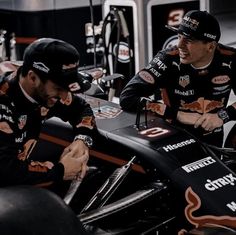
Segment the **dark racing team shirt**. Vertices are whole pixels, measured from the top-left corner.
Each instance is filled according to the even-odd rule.
[[[11,78],[9,82],[4,82],[8,78],[2,76],[0,86],[0,186],[4,186],[22,184],[29,184],[45,186],[49,185],[54,182],[63,179],[64,171],[64,166],[60,163],[54,163],[54,166],[50,169],[40,162],[31,162],[30,153],[36,142],[39,136],[42,124],[42,122],[49,118],[54,116],[60,118],[64,121],[69,121],[74,130],[75,134],[83,134],[91,136],[95,126],[94,116],[92,110],[89,105],[85,100],[78,96],[75,96],[69,93],[67,99],[58,101],[52,108],[48,109],[30,101],[23,93],[21,88],[18,82],[19,78],[18,76]]]
[[[231,89],[236,90],[236,49],[219,44],[217,48],[212,62],[207,67],[200,69],[196,69],[189,64],[181,64],[180,62],[178,50],[176,46],[171,48],[160,51],[156,55],[148,65],[132,78],[123,90],[120,96],[120,105],[125,110],[136,111],[141,97],[148,97],[154,94],[156,90],[161,89],[165,92],[165,104],[167,105],[164,110],[162,106],[157,106],[149,107],[149,110],[151,110],[167,119],[169,118],[176,119],[177,111],[192,112],[196,112],[200,114],[207,113],[215,113],[227,105]],[[223,135],[222,128],[217,128],[212,132],[208,133],[200,128],[194,129],[192,126],[180,124],[175,119],[175,122],[200,138],[207,135],[209,139],[216,133],[221,133],[221,140]]]

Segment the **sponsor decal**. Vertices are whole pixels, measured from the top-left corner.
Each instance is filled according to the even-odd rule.
[[[5,114],[0,114],[0,120],[4,120],[8,121],[12,123],[14,123],[12,116],[9,116]]]
[[[217,91],[221,91],[226,90],[229,86],[230,85],[226,85],[224,86],[216,87],[212,88]]]
[[[53,163],[47,162],[31,161],[29,165],[28,166],[28,170],[32,172],[47,172],[49,168],[50,169],[52,168],[51,164]]]
[[[178,70],[180,70],[180,66],[175,60],[174,62],[173,60],[172,65],[178,67]]]
[[[90,116],[85,116],[87,117],[83,117],[82,121],[77,125],[76,126],[77,128],[81,127],[85,127],[91,129],[93,129],[94,125],[95,125],[94,118]]]
[[[182,166],[182,169],[188,173],[195,171],[210,165],[216,162],[213,158],[209,156],[210,157],[207,157],[203,159],[193,162],[184,166]]]
[[[183,25],[188,28],[189,28],[194,31],[196,31],[198,27],[199,23],[197,20],[193,19],[188,16],[184,16],[182,23],[182,25]]]
[[[153,84],[154,84],[155,80],[154,78],[149,72],[145,71],[143,71],[139,72],[139,74],[140,78],[148,83]]]
[[[207,113],[215,109],[218,109],[224,107],[224,99],[223,97],[221,101],[213,100],[204,100],[203,96],[202,98],[201,96],[197,101],[194,101],[190,103],[185,103],[185,101],[181,100],[181,105],[180,109],[183,110],[188,110],[200,113]]]
[[[23,133],[22,133],[21,137],[19,137],[15,138],[15,142],[18,143],[22,143],[24,139],[26,136],[26,132],[25,132]]]
[[[3,104],[0,104],[0,110],[4,110],[8,113],[12,114],[12,112],[9,108],[9,107]]]
[[[158,71],[151,67],[149,70],[157,77],[160,77],[161,75]]]
[[[175,144],[170,144],[163,147],[162,147],[164,151],[168,152],[171,151],[175,150],[179,148],[181,148],[196,142],[194,139],[187,139],[189,140],[185,140]]]
[[[215,40],[216,39],[216,35],[213,35],[208,33],[204,33],[204,36],[211,39]]]
[[[27,115],[21,115],[18,119],[18,127],[19,129],[23,129],[26,124],[27,119]]]
[[[236,177],[231,173],[215,180],[206,179],[208,180],[206,180],[207,184],[206,182],[205,187],[208,191],[214,191],[219,189],[227,185],[229,185],[234,186],[235,184],[234,182],[236,181]]]
[[[168,68],[167,67],[158,57],[154,57],[153,62],[154,64],[155,62],[155,64],[158,68],[159,69],[164,71]]]
[[[212,83],[217,84],[222,84],[226,83],[231,79],[226,75],[220,75],[222,76],[217,76],[213,78],[212,78],[211,82],[212,80]]]
[[[233,200],[232,202],[228,203],[226,206],[231,210],[234,212],[236,211],[236,204]]]
[[[120,108],[116,108],[108,105],[103,105],[105,106],[102,106],[98,108],[93,108],[93,110],[94,114],[97,119],[106,119],[113,118],[117,117],[121,112],[122,114],[122,110]]]
[[[236,217],[228,216],[217,216],[209,215],[195,216],[192,214],[196,211],[201,207],[201,200],[197,194],[193,191],[191,187],[190,188],[189,186],[185,192],[185,197],[188,204],[185,209],[185,216],[188,221],[197,228],[203,226],[207,224],[219,226],[228,226],[232,228],[236,228]],[[186,230],[182,229],[183,230],[179,231],[178,235],[182,235],[186,234]]]
[[[166,105],[161,103],[156,103],[148,102],[146,106],[146,109],[156,113],[162,116],[164,115],[166,107]]]
[[[67,94],[67,96],[63,101],[61,98],[60,102],[65,105],[67,105],[67,106],[71,104],[73,99],[72,100],[72,95],[69,91]]]
[[[175,91],[175,95],[176,94],[184,96],[189,96],[194,95],[194,90],[193,89],[184,91],[181,91],[177,89],[175,89],[174,93]]]
[[[231,91],[231,88],[228,88],[228,89],[221,91],[217,92],[213,92],[213,95],[218,95],[226,93]]]
[[[204,100],[204,104],[205,110],[203,111],[208,112],[209,112],[215,109],[221,108],[224,107],[224,99],[223,97],[221,101],[211,100]]]
[[[179,85],[185,88],[190,82],[190,78],[189,75],[183,75],[185,76],[180,76],[179,79]]]
[[[126,63],[130,62],[129,48],[128,44],[124,42],[120,42],[119,45],[118,57],[118,61],[122,63]],[[113,48],[113,52],[115,56],[116,54],[116,52],[118,44],[115,44]],[[132,57],[132,54],[131,55]]]
[[[204,107],[204,98],[202,97],[198,98],[197,100],[190,103],[185,103],[185,101],[181,100],[181,105],[180,109],[183,110],[198,111],[196,112],[203,113]]]
[[[48,73],[49,73],[50,70],[44,63],[40,62],[33,62],[33,67],[43,72]]]
[[[153,128],[147,129],[139,132],[139,134],[143,135],[147,137],[152,138],[160,136],[165,134],[169,132],[169,130],[160,128],[159,127],[155,127]]]
[[[231,61],[228,63],[223,62],[222,65],[222,66],[227,67],[229,67],[230,70],[231,68],[232,61]]]

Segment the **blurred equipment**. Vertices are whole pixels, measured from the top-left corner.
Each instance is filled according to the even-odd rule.
[[[7,32],[6,30],[2,29],[0,31],[0,62],[7,60],[6,55],[6,44],[5,35]]]
[[[130,47],[133,51],[134,73],[136,73],[149,62],[150,59],[156,54],[158,50],[162,49],[164,45],[166,46],[175,41],[176,38],[173,38],[174,34],[165,29],[165,25],[169,24],[177,26],[180,22],[184,13],[192,9],[199,9],[199,0],[165,0],[167,1],[159,0],[125,0],[121,1],[117,0],[105,0],[104,7],[104,14],[106,15],[114,9],[116,8],[122,11],[126,20],[129,31]],[[115,44],[114,40],[112,44]],[[121,71],[116,71],[121,73]]]

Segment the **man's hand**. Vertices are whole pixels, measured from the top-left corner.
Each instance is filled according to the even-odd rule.
[[[214,114],[210,113],[206,113],[202,115],[201,116],[201,117],[195,122],[194,127],[197,128],[200,126],[205,130],[208,131],[212,131],[216,128],[221,127],[223,124],[223,120],[219,118],[217,113]]]
[[[194,128],[202,127],[205,131],[212,131],[216,128],[221,127],[223,124],[223,120],[219,118],[217,113],[214,114],[210,113],[201,114],[197,113],[190,113],[179,111],[177,115],[177,120],[183,124],[192,125],[194,126]]]
[[[178,121],[184,124],[189,125],[194,125],[201,116],[199,113],[190,113],[179,111],[178,110],[177,119]]]
[[[64,176],[64,180],[70,180],[74,179],[79,176],[81,179],[85,176],[87,169],[88,169],[87,164],[89,157],[89,150],[87,146],[81,140],[77,140],[73,142],[70,145],[65,148],[61,156],[60,162],[64,165],[65,171]]]

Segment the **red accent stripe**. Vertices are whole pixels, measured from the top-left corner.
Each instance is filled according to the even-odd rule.
[[[16,37],[15,40],[17,44],[29,44],[36,40],[38,38],[34,37]]]
[[[121,159],[104,153],[96,151],[91,149],[90,152],[91,156],[94,157],[110,162],[118,165],[121,166],[127,163],[129,161],[123,160]],[[57,144],[65,147],[69,145],[71,143],[68,141],[66,141],[56,137],[43,133],[41,133],[40,136],[41,139]],[[144,169],[139,165],[137,164],[133,164],[132,167],[132,169],[136,171],[141,173],[145,173]]]

